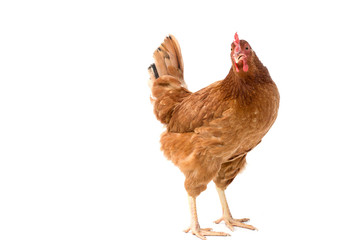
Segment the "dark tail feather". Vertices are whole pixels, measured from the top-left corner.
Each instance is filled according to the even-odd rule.
[[[155,78],[155,79],[159,78],[159,76],[158,72],[154,63],[149,66],[149,71],[151,67],[153,74]]]
[[[168,124],[172,116],[172,113],[175,107],[187,96],[192,93],[187,90],[187,86],[183,78],[183,62],[180,47],[174,36],[170,35],[164,39],[164,41],[155,51],[153,55],[155,62],[148,67],[148,71],[150,76],[149,85],[152,93],[150,99],[154,106],[154,112],[157,118],[164,124]]]

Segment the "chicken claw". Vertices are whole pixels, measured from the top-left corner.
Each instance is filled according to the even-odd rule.
[[[198,237],[203,240],[206,240],[206,237],[204,236],[230,236],[230,234],[223,232],[218,232],[212,231],[212,228],[194,228],[190,227],[186,229],[185,228],[184,232],[187,233],[191,230],[192,234],[197,236]]]
[[[222,221],[224,221],[225,225],[232,231],[234,231],[234,226],[239,227],[240,227],[252,230],[257,230],[254,226],[243,223],[248,221],[251,220],[247,218],[239,219],[234,219],[231,217],[224,217],[224,216],[219,219],[213,222],[217,224],[218,224]]]

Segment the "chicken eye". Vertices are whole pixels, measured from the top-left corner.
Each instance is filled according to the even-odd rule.
[[[249,47],[247,46],[246,45],[245,50],[249,50]]]

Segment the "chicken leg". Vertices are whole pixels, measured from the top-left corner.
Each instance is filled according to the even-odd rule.
[[[216,224],[221,223],[219,222],[224,221],[226,226],[232,231],[234,231],[234,226],[245,228],[252,230],[257,230],[256,228],[251,225],[250,225],[243,223],[249,221],[249,219],[248,218],[238,219],[233,219],[232,215],[231,215],[229,207],[226,199],[224,190],[217,187],[216,188],[219,195],[220,200],[222,207],[223,216],[219,219],[215,221]]]
[[[191,218],[191,222],[190,227],[183,231],[187,233],[188,232],[191,230],[192,234],[197,236],[198,237],[203,240],[207,240],[205,236],[230,236],[229,234],[222,232],[216,232],[211,230],[213,229],[209,228],[200,228],[199,222],[198,221],[196,205],[196,198],[194,197],[188,196],[190,211]]]

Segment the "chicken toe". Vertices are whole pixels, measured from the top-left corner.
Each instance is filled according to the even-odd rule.
[[[225,225],[232,231],[234,231],[234,226],[236,227],[240,227],[252,230],[257,230],[254,226],[247,224],[243,223],[248,221],[250,220],[246,218],[240,219],[234,219],[231,217],[226,217],[224,216],[214,222],[217,224],[218,224],[223,221],[224,221]]]
[[[205,240],[207,238],[204,236],[230,236],[230,234],[224,232],[220,232],[212,231],[212,229],[210,228],[199,228],[201,227],[195,228],[190,227],[187,229],[183,231],[187,233],[191,230],[191,233],[196,236],[200,238],[201,239]]]
[[[234,226],[239,227],[240,227],[252,230],[257,230],[256,228],[251,225],[250,225],[243,223],[249,221],[249,219],[248,218],[236,219],[233,218],[230,212],[230,210],[226,199],[224,190],[217,187],[216,189],[217,189],[222,207],[223,212],[223,216],[219,219],[214,222],[217,224],[218,224],[222,221],[224,221],[225,225],[232,231],[234,231]]]

